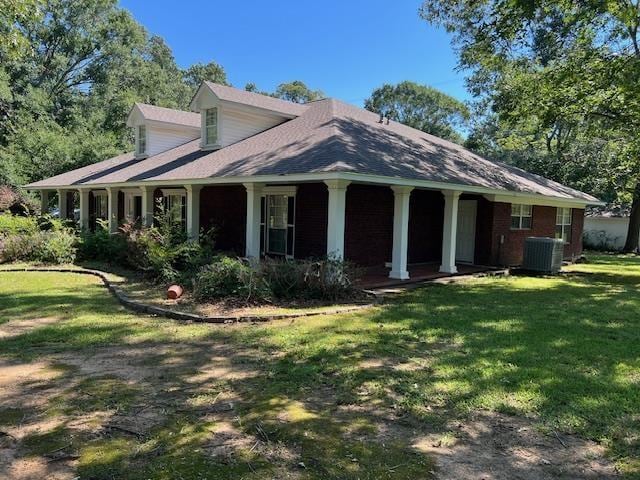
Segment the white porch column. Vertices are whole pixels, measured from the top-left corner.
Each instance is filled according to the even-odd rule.
[[[260,235],[261,205],[261,198],[264,184],[254,183],[244,183],[247,193],[246,231],[246,246],[245,255],[249,258],[260,259]]]
[[[89,230],[89,197],[90,189],[79,189],[79,223],[80,229],[85,230]]]
[[[190,239],[197,241],[199,239],[200,227],[200,192],[203,186],[199,185],[184,185],[187,192],[187,233]]]
[[[344,256],[345,222],[346,192],[348,185],[352,182],[344,180],[325,180],[328,190],[328,217],[327,240],[327,255],[342,260]]]
[[[63,189],[57,189],[58,199],[58,203],[59,219],[67,219],[68,213],[67,190]]]
[[[457,232],[458,210],[459,198],[462,192],[458,191],[454,191],[442,190],[445,199],[444,212],[443,241],[442,246],[442,263],[440,268],[440,272],[447,273],[457,273],[457,268],[455,264]]]
[[[107,187],[106,189],[108,197],[108,213],[109,231],[112,233],[117,233],[119,225],[118,216],[118,197],[119,189],[111,187]]]
[[[392,258],[392,268],[389,274],[389,278],[404,280],[409,279],[409,274],[407,268],[408,236],[409,209],[410,194],[414,187],[402,186],[391,186],[394,193],[393,241]]]
[[[48,213],[49,207],[50,192],[47,190],[41,190],[40,192],[41,208],[41,215]]]
[[[142,222],[143,226],[152,226],[153,222],[154,212],[154,187],[148,186],[141,186],[142,202],[141,208]]]

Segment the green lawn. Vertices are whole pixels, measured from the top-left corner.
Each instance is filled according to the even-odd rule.
[[[15,405],[0,397],[0,431],[50,419],[54,424],[49,430],[35,429],[19,439],[16,455],[27,458],[61,449],[79,455],[74,468],[82,478],[106,479],[185,478],[315,478],[404,479],[431,478],[434,459],[415,450],[410,432],[435,432],[447,438],[451,419],[462,421],[479,411],[495,411],[532,419],[541,432],[559,432],[597,441],[628,478],[640,478],[640,257],[591,256],[592,263],[573,266],[559,278],[488,278],[450,285],[434,285],[406,293],[389,304],[359,313],[232,327],[181,324],[167,320],[136,316],[121,309],[94,277],[49,273],[0,273],[0,321],[18,325],[17,334],[0,336],[0,378],[4,365],[45,365],[38,380],[11,385]],[[123,420],[133,422],[132,433],[108,427]],[[33,318],[44,319],[43,326],[28,327]]]

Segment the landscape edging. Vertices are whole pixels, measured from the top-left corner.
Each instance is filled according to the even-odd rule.
[[[0,272],[39,272],[70,273],[90,275],[100,278],[104,285],[123,306],[137,313],[143,313],[160,316],[176,320],[205,323],[225,324],[255,322],[265,322],[273,320],[288,319],[321,315],[328,315],[346,313],[362,310],[372,307],[373,303],[358,305],[330,310],[282,314],[260,315],[214,316],[205,316],[168,309],[130,299],[123,290],[112,283],[108,278],[108,273],[93,269],[53,267],[49,268],[26,267],[18,268],[0,268]]]

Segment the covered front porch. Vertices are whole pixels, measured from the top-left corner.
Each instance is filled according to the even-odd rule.
[[[479,209],[484,201],[481,196],[463,193],[459,190],[441,190],[403,185],[384,185],[338,179],[321,181],[293,182],[250,182],[218,184],[111,186],[58,190],[59,212],[68,217],[74,212],[69,203],[75,200],[79,209],[79,223],[82,228],[91,228],[97,217],[108,220],[110,231],[115,232],[125,219],[137,219],[147,226],[153,222],[154,208],[160,197],[169,205],[178,205],[188,234],[197,239],[201,231],[214,228],[216,232],[216,248],[248,257],[279,256],[290,258],[303,258],[328,256],[353,262],[366,268],[365,283],[383,285],[386,278],[395,281],[417,280],[478,270],[471,266],[482,262],[483,254],[477,247]],[[42,191],[43,207],[48,204],[49,191]]]

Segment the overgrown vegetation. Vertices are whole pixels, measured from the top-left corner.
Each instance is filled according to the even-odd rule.
[[[49,264],[63,264],[75,262],[77,240],[74,230],[63,222],[49,217],[23,217],[4,214],[0,216],[0,262],[18,262],[22,261]]]

